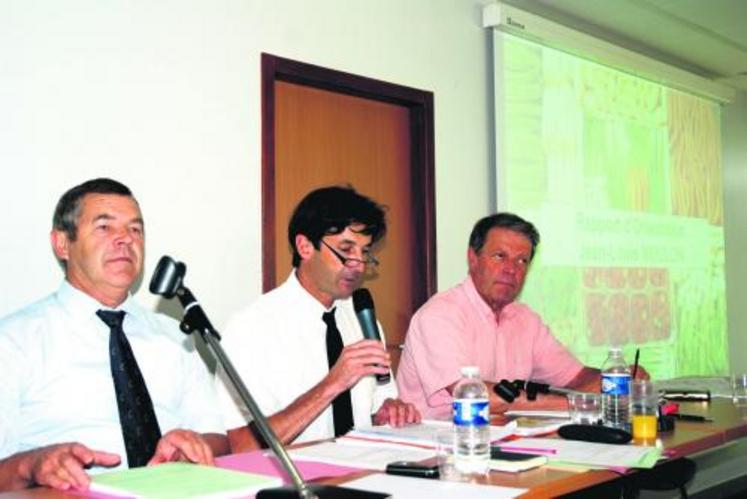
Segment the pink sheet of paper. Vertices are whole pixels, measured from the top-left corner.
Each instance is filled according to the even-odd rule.
[[[278,460],[268,451],[255,451],[244,453],[234,454],[220,457],[215,460],[217,466],[228,469],[251,472],[265,475],[281,477],[284,483],[290,483],[290,479]],[[294,461],[304,480],[309,481],[324,477],[334,477],[343,476],[361,470],[360,468],[349,467],[309,461]]]

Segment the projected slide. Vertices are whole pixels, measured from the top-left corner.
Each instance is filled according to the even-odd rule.
[[[538,311],[560,340],[572,349],[585,364],[600,367],[610,345],[622,346],[630,363],[637,347],[642,348],[641,360],[655,378],[728,373],[721,173],[720,112],[719,105],[564,53],[503,34],[495,34],[501,60],[496,91],[498,172],[497,198],[500,209],[516,212],[537,224],[542,241],[520,299]]]

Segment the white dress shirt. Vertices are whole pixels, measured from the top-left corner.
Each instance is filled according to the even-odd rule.
[[[326,326],[321,317],[328,310],[301,286],[293,270],[285,283],[262,296],[254,303],[237,314],[229,322],[222,340],[223,346],[250,392],[264,414],[268,417],[284,409],[300,396],[321,381],[329,372],[326,345]],[[365,376],[350,390],[355,427],[367,427],[372,425],[371,415],[377,411],[386,398],[396,398],[396,384],[392,381],[379,386],[374,376]],[[224,414],[225,425],[229,429],[243,426],[252,419],[224,374],[219,368],[217,379],[219,400]],[[353,306],[351,298],[334,302],[336,323],[345,346],[364,339]],[[331,404],[298,436],[295,442],[334,438],[334,427]]]
[[[0,321],[0,364],[2,371],[0,382],[0,459],[16,453],[56,443],[77,441],[93,449],[120,454],[123,467],[127,461],[111,373],[108,349],[110,330],[94,313],[104,307],[97,301],[64,281],[57,292],[5,318]],[[148,388],[162,434],[176,428],[189,429],[199,432],[225,433],[220,413],[216,409],[214,387],[208,371],[195,349],[191,338],[181,333],[173,319],[146,310],[129,297],[118,309],[126,312],[123,327]]]

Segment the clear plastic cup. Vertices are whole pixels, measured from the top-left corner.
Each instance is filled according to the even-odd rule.
[[[570,416],[573,423],[578,424],[586,424],[590,425],[598,423],[601,417],[601,402],[600,395],[595,393],[588,393],[574,392],[567,395]]]
[[[732,389],[733,401],[735,405],[742,406],[747,406],[747,374],[736,374],[732,376],[732,381],[731,379]]]
[[[647,441],[656,439],[657,429],[658,394],[653,383],[649,380],[635,380],[631,386],[631,409],[632,431],[634,439]]]
[[[436,448],[436,454],[440,477],[441,480],[457,481],[461,481],[461,475],[456,468],[455,463],[456,433],[453,427],[438,429],[435,434]]]

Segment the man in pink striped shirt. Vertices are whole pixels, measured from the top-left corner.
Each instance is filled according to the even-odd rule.
[[[522,287],[540,236],[531,223],[513,214],[498,213],[479,220],[471,233],[468,252],[469,276],[460,284],[431,298],[412,318],[397,376],[398,389],[402,399],[415,405],[424,417],[443,418],[451,415],[452,391],[460,376],[460,367],[476,365],[489,388],[491,412],[502,412],[509,408],[567,408],[565,398],[552,395],[539,396],[536,401],[528,402],[524,394],[510,404],[495,394],[492,387],[501,380],[525,379],[584,391],[599,391],[600,371],[583,365],[555,338],[537,314],[527,306],[514,301]]]

